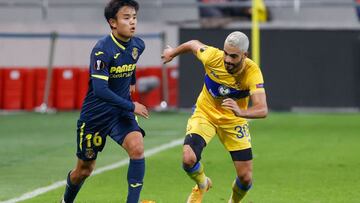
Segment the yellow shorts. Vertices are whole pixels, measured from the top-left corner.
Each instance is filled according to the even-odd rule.
[[[193,133],[200,135],[206,142],[208,144],[215,135],[216,134],[218,135],[220,140],[225,147],[229,151],[236,151],[251,148],[251,140],[248,123],[241,124],[237,123],[222,125],[217,125],[210,121],[210,120],[198,115],[193,115],[188,121],[186,135]]]

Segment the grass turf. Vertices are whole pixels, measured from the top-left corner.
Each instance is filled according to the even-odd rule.
[[[250,122],[250,129],[252,138],[254,157],[254,185],[244,202],[274,203],[303,202],[325,203],[332,202],[358,202],[360,197],[360,161],[359,157],[360,129],[360,114],[306,114],[272,113],[267,119]],[[65,178],[67,171],[73,167],[75,162],[75,126],[77,113],[62,113],[53,115],[23,114],[0,117],[0,133],[1,137],[0,150],[1,159],[0,168],[0,201],[18,196],[23,193]],[[148,158],[146,162],[146,171],[145,182],[142,194],[142,199],[156,200],[157,203],[184,202],[193,184],[181,169],[181,146],[179,146]],[[214,139],[204,151],[203,158],[206,174],[212,178],[214,186],[205,197],[204,202],[209,203],[227,202],[230,192],[230,186],[235,176],[235,172],[230,157],[218,141]],[[127,165],[118,169],[94,176],[87,180],[77,199],[78,203],[105,202],[125,202],[127,189],[126,180]],[[171,140],[183,137],[188,113],[171,113],[163,114],[153,113],[152,119],[139,121],[147,131],[147,136],[145,142],[147,150]],[[125,153],[109,140],[104,152],[98,158],[97,166],[107,165],[126,157]],[[64,190],[60,188],[24,202],[58,202]]]

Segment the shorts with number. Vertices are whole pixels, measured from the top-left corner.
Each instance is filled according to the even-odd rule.
[[[186,135],[193,133],[201,136],[206,142],[208,144],[215,135],[216,134],[218,135],[220,140],[224,146],[228,151],[236,151],[251,148],[251,140],[248,123],[243,123],[241,124],[237,123],[217,125],[212,122],[204,116],[194,115],[188,120],[187,126],[187,130]]]
[[[76,154],[78,158],[85,161],[94,160],[97,158],[97,154],[103,150],[106,141],[106,137],[109,136],[120,145],[122,144],[127,134],[134,131],[139,131],[144,135],[143,131],[138,125],[137,120],[133,119],[126,118],[115,121],[116,122],[105,123],[102,125],[97,124],[96,126],[92,125],[88,123],[78,120],[77,125],[77,152]]]

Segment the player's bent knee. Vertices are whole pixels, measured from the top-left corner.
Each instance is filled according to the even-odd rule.
[[[122,145],[128,153],[129,157],[132,159],[139,159],[143,158],[144,154],[143,138],[141,134],[140,133],[136,131],[137,132],[132,132],[127,135]]]
[[[239,176],[238,177],[241,183],[243,183],[245,185],[250,185],[252,182],[252,172],[250,171],[248,172],[246,172]]]
[[[184,150],[183,155],[184,159],[184,163],[187,162],[195,164],[197,162],[201,160],[201,156],[203,148],[206,146],[206,142],[200,135],[196,134],[188,134],[190,135],[186,135],[184,142]]]
[[[133,159],[138,159],[143,158],[144,154],[144,147],[142,142],[132,141],[134,142],[129,143],[128,147],[127,148],[128,153],[130,158]]]
[[[183,152],[183,164],[187,166],[188,167],[192,167],[197,161],[196,155],[195,154],[189,145],[184,145]]]
[[[132,146],[129,150],[129,155],[131,159],[139,159],[143,158],[144,154],[144,149],[143,145],[136,145]]]

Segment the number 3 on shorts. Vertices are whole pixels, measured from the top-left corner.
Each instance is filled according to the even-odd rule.
[[[240,139],[246,136],[247,137],[249,137],[250,133],[249,132],[248,124],[245,124],[241,126],[236,126],[235,129],[238,133],[236,136]]]

